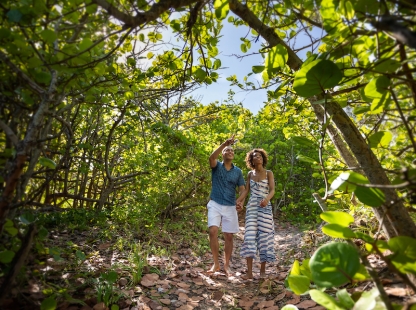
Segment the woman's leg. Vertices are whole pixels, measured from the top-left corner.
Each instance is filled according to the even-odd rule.
[[[266,262],[261,262],[260,275],[261,279],[262,278],[266,277],[266,273],[265,269],[266,265]]]
[[[241,277],[246,280],[249,279],[253,279],[252,267],[253,265],[253,258],[248,257],[246,258],[247,264],[247,274],[243,276]]]

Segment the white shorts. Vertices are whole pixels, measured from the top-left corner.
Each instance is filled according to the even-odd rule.
[[[221,205],[212,200],[210,200],[207,205],[208,213],[208,227],[215,226],[220,227],[220,224],[222,224],[222,232],[229,233],[235,233],[239,232],[238,216],[237,213],[236,206],[227,206]]]

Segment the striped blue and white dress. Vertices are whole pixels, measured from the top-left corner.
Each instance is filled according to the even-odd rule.
[[[275,236],[272,206],[270,202],[266,207],[262,208],[260,205],[261,200],[268,195],[269,191],[267,172],[266,173],[266,179],[256,182],[250,179],[250,197],[246,208],[245,227],[244,241],[241,248],[240,254],[242,257],[255,259],[258,253],[261,262],[271,262],[276,261],[274,247],[274,234]]]

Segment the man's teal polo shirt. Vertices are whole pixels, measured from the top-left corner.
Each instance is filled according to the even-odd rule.
[[[212,188],[210,198],[219,204],[229,206],[234,206],[236,202],[236,187],[238,187],[245,184],[245,183],[241,169],[232,164],[231,169],[227,171],[222,162],[217,161],[216,167],[212,168]]]

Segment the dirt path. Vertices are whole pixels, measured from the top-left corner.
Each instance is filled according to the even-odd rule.
[[[246,264],[239,254],[244,234],[244,216],[240,214],[240,231],[234,237],[234,250],[231,267],[234,275],[228,277],[221,271],[210,275],[205,272],[212,266],[212,257],[209,252],[201,257],[196,256],[188,246],[178,246],[179,250],[170,257],[148,257],[140,284],[132,285],[131,264],[124,249],[117,250],[116,244],[97,238],[100,231],[94,228],[85,232],[52,231],[49,236],[48,245],[49,249],[70,247],[69,254],[61,253],[59,261],[48,255],[46,262],[41,262],[33,258],[27,267],[26,274],[27,281],[12,290],[12,296],[3,303],[0,308],[5,310],[26,309],[40,309],[40,305],[48,296],[58,300],[57,309],[64,310],[108,310],[105,304],[97,300],[99,288],[103,294],[107,292],[117,306],[110,310],[150,310],[177,310],[234,309],[262,309],[277,310],[288,304],[293,304],[299,309],[317,310],[325,309],[311,300],[309,295],[297,296],[285,288],[284,282],[294,260],[302,261],[313,253],[323,235],[314,231],[302,232],[293,225],[275,220],[275,245],[277,261],[266,266],[267,278],[259,279],[259,262],[253,264],[254,280],[244,281],[241,276],[245,272]],[[401,281],[390,274],[381,260],[376,257],[368,256],[369,260],[377,270],[385,288],[391,299],[402,304],[406,302],[416,301],[415,296],[409,296],[408,291]],[[370,290],[373,284],[369,281],[347,289],[349,292]],[[115,274],[116,283],[98,279],[112,270]],[[81,261],[76,261],[77,249],[81,249],[87,256]],[[223,241],[220,235],[219,239],[222,249]]]
[[[196,309],[264,309],[275,310],[280,309],[287,304],[294,304],[300,309],[308,309],[313,310],[324,309],[311,300],[307,296],[303,297],[297,296],[286,290],[283,284],[294,258],[301,258],[302,254],[298,249],[303,235],[297,228],[288,224],[282,224],[276,223],[275,246],[278,260],[272,264],[266,266],[267,279],[259,279],[259,262],[253,265],[255,275],[253,280],[245,281],[240,276],[245,273],[246,261],[238,255],[240,250],[244,234],[244,222],[241,218],[240,225],[240,232],[235,235],[232,265],[233,276],[228,277],[221,271],[209,276],[205,271],[212,266],[212,258],[210,252],[201,258],[194,257],[188,249],[182,249],[173,258],[175,265],[171,273],[163,277],[153,274],[145,275],[141,283],[144,288],[143,295],[136,299],[137,304],[129,309]],[[221,238],[220,244],[224,243]]]

